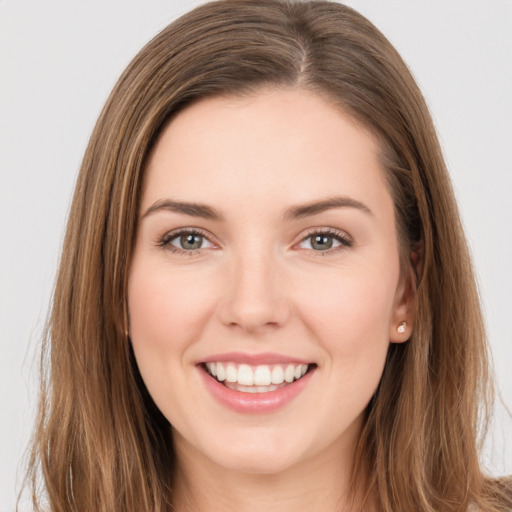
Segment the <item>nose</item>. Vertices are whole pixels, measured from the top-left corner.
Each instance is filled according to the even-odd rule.
[[[220,317],[223,324],[241,329],[245,332],[255,334],[282,326],[288,321],[290,314],[290,304],[285,292],[283,271],[271,254],[254,251],[250,254],[241,254],[234,258],[229,270],[229,275],[220,308]]]

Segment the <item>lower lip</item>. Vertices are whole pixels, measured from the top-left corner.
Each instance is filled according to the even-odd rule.
[[[212,377],[202,368],[198,367],[207,388],[216,400],[223,405],[236,412],[243,413],[253,413],[260,414],[273,412],[283,407],[289,403],[301,393],[309,382],[314,371],[310,371],[296,381],[276,390],[263,393],[246,393],[230,389]]]

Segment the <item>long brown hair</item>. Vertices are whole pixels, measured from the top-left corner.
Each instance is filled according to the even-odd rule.
[[[485,430],[492,394],[488,370],[486,339],[472,268],[448,174],[426,104],[406,65],[389,42],[368,20],[346,6],[325,1],[225,0],[202,5],[171,24],[142,49],[122,75],[104,107],[86,150],[72,203],[48,327],[43,347],[41,397],[29,471],[35,508],[39,511],[38,475],[42,475],[43,489],[52,511],[164,511],[172,505],[172,482],[175,466],[170,427],[149,396],[140,377],[126,333],[127,319],[126,292],[145,162],[164,125],[181,109],[200,98],[222,94],[252,93],[263,87],[301,87],[321,94],[368,128],[381,141],[381,156],[394,199],[402,253],[402,271],[416,271],[417,298],[414,334],[406,344],[391,344],[381,384],[367,408],[365,424],[358,447],[354,475],[366,475],[365,496],[376,496],[382,511],[465,511],[471,503],[486,511],[505,510],[505,495],[500,482],[484,477],[478,461],[479,437]],[[421,266],[412,261],[411,253],[421,260]]]

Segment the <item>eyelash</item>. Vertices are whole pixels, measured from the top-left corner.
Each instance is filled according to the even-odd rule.
[[[200,253],[201,249],[191,250],[181,249],[170,244],[172,241],[184,235],[199,236],[209,241],[210,241],[207,235],[202,230],[196,229],[188,228],[190,229],[182,229],[165,234],[158,242],[157,245],[173,253],[188,255],[192,256],[196,255]]]
[[[300,244],[307,240],[315,235],[323,235],[331,238],[340,243],[340,245],[336,247],[321,251],[316,251],[312,249],[306,249],[311,252],[312,252],[316,255],[322,256],[331,255],[345,249],[353,247],[354,244],[352,239],[346,234],[340,231],[335,230],[328,228],[313,228],[308,230],[306,235],[302,237],[299,243]]]
[[[312,249],[306,249],[306,250],[321,256],[332,254],[354,246],[353,242],[350,237],[342,232],[331,229],[313,228],[307,232],[294,247],[304,242],[315,235],[323,235],[331,238],[341,244],[339,246],[321,251]],[[198,229],[191,229],[182,229],[165,234],[157,243],[158,246],[167,250],[173,253],[194,256],[201,253],[201,248],[192,250],[181,249],[172,245],[171,242],[184,235],[189,235],[202,237],[211,243],[206,233]]]

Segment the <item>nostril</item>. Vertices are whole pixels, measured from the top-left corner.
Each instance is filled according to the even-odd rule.
[[[219,317],[223,324],[232,328],[239,328],[246,332],[253,332],[263,329],[275,329],[285,324],[289,317],[289,307],[287,298],[283,294],[284,286],[274,274],[274,270],[270,270],[260,267],[269,264],[268,258],[262,256],[256,263],[254,259],[254,253],[246,258],[234,263],[233,273],[224,291],[224,296],[218,303]]]
[[[227,326],[234,328],[239,328],[244,331],[253,333],[262,330],[276,330],[285,324],[289,317],[288,308],[283,304],[278,304],[270,302],[266,303],[263,302],[250,304],[232,300],[230,302],[223,305],[221,313],[221,321]]]

